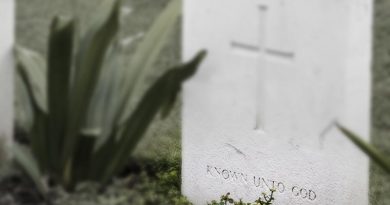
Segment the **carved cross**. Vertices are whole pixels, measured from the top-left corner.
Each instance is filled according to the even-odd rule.
[[[265,89],[265,83],[268,61],[273,60],[282,63],[289,63],[294,60],[295,54],[291,46],[291,42],[286,15],[287,11],[286,0],[269,0],[255,7],[258,13],[258,25],[259,25],[257,33],[258,37],[256,43],[245,43],[237,41],[232,41],[231,46],[233,50],[237,50],[248,54],[247,57],[254,56],[258,59],[257,79],[256,102],[255,130],[264,131],[265,127],[264,116],[266,107],[263,100]]]

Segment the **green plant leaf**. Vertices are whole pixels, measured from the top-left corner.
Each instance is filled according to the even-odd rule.
[[[48,157],[47,138],[46,140],[47,134],[47,114],[43,113],[40,109],[35,108],[34,111],[34,122],[32,131],[31,136],[31,149],[34,155],[37,160],[39,167],[41,170],[41,172],[46,172],[48,167]]]
[[[104,67],[91,101],[88,112],[85,125],[82,132],[91,134],[92,133],[98,137],[96,142],[95,149],[97,149],[105,143],[113,130],[114,126],[115,114],[119,106],[119,99],[118,94],[121,88],[121,83],[120,79],[122,78],[125,71],[122,62],[122,56],[121,54],[122,50],[116,40],[110,47],[105,58],[104,62]]]
[[[390,173],[390,161],[383,155],[374,147],[368,143],[362,140],[362,138],[343,126],[339,124],[335,124],[346,137],[347,137],[357,146],[375,162],[381,167],[388,173]]]
[[[135,111],[122,127],[120,127],[118,133],[122,135],[119,139],[120,139],[115,145],[110,148],[113,154],[105,172],[103,180],[105,182],[114,174],[120,170],[127,161],[128,158],[140,140],[156,114],[161,107],[169,106],[173,102],[172,98],[176,96],[180,89],[183,82],[188,78],[193,75],[206,54],[203,50],[192,60],[188,63],[177,67],[168,71],[155,82],[147,91],[136,107]]]
[[[18,73],[20,73],[21,78],[23,82],[27,85],[29,95],[33,102],[34,116],[32,132],[31,137],[31,143],[32,151],[34,155],[37,159],[39,167],[43,170],[45,170],[47,166],[47,162],[46,141],[45,136],[46,138],[46,116],[48,112],[47,103],[47,92],[46,90],[47,86],[47,82],[45,77],[46,69],[46,64],[41,56],[37,53],[28,49],[24,48],[20,46],[15,47],[15,51],[17,62]]]
[[[23,91],[17,100],[28,98],[32,103],[25,102],[30,105],[33,110],[34,121],[31,131],[31,154],[17,149],[19,161],[35,180],[39,186],[41,174],[47,174],[53,179],[69,190],[82,180],[90,180],[106,182],[119,170],[126,164],[128,158],[142,137],[152,120],[160,109],[165,116],[170,111],[183,82],[194,73],[205,55],[205,51],[200,53],[190,62],[179,66],[167,72],[154,83],[137,104],[133,113],[130,101],[135,102],[133,92],[151,69],[180,14],[181,0],[172,0],[164,11],[153,25],[138,48],[137,52],[129,67],[123,67],[118,54],[117,35],[119,24],[119,0],[104,0],[95,12],[94,23],[83,37],[77,44],[73,44],[74,24],[72,20],[58,18],[54,20],[51,28],[47,62],[43,61],[39,54],[20,47],[16,48],[18,63],[18,74],[16,81],[18,88]],[[76,50],[73,63],[73,50]],[[46,62],[49,68],[47,72]]]
[[[68,172],[66,175],[67,170],[71,170],[72,163],[74,152],[77,148],[77,142],[80,130],[85,122],[86,115],[102,66],[105,53],[112,40],[116,34],[119,26],[119,5],[117,0],[105,0],[95,12],[96,15],[95,22],[84,39],[82,39],[81,45],[77,54],[75,76],[71,90],[71,94],[70,105],[68,110],[69,118],[66,135],[64,142],[63,161],[67,167],[64,168],[64,179],[65,183],[71,181],[72,173]]]
[[[16,130],[20,130],[24,132],[25,133],[30,133],[31,130],[33,125],[34,119],[34,114],[33,103],[30,95],[29,94],[27,86],[24,82],[19,71],[14,74],[15,80],[15,91],[14,89],[15,97],[15,109],[14,107],[15,113],[15,124]]]
[[[17,67],[24,81],[32,94],[34,103],[42,112],[47,113],[48,109],[47,108],[47,101],[46,80],[45,76],[46,72],[46,63],[41,55],[31,50],[24,48],[20,46],[16,46],[15,50],[15,54],[17,63]]]
[[[70,80],[72,68],[73,45],[74,29],[74,22],[72,19],[60,17],[56,17],[53,21],[51,26],[48,57],[48,70],[47,74],[48,84],[49,114],[47,124],[48,129],[47,138],[47,145],[50,170],[57,170],[60,170],[63,138],[66,131],[67,120],[68,118],[67,112],[69,100],[69,96]]]
[[[37,188],[44,197],[47,192],[47,188],[45,184],[42,179],[42,174],[41,174],[36,161],[29,150],[25,147],[24,146],[17,143],[14,143],[11,151],[12,151],[14,158],[16,162],[32,180],[36,186]]]
[[[116,131],[115,129],[114,131],[107,139],[96,151],[92,153],[90,164],[88,177],[87,179],[94,181],[103,181],[102,177],[104,174],[104,170],[106,170],[108,165],[112,160],[112,155],[118,147],[118,143],[115,138],[117,129]]]
[[[84,180],[88,180],[90,176],[88,176],[91,165],[92,155],[94,148],[95,141],[98,139],[96,135],[92,134],[93,135],[85,135],[83,134],[79,136],[78,140],[79,140],[78,144],[79,144],[78,148],[75,152],[75,156],[77,156],[77,160],[74,162],[73,167],[74,172],[73,175],[72,180],[68,188],[71,189],[75,188],[76,183]]]
[[[137,48],[135,55],[131,60],[130,65],[128,70],[128,74],[125,74],[126,78],[123,78],[124,85],[120,96],[122,104],[114,115],[119,116],[118,124],[123,124],[129,117],[132,111],[132,103],[131,98],[134,90],[136,90],[140,83],[144,81],[146,74],[150,71],[162,49],[168,39],[169,35],[173,30],[178,18],[181,14],[182,0],[171,0],[167,6],[150,28]]]
[[[105,69],[103,78],[99,79],[99,84],[95,94],[91,106],[87,120],[87,127],[91,130],[100,131],[101,135],[98,140],[95,149],[99,149],[112,133],[113,129],[117,123],[124,123],[125,119],[129,117],[133,107],[133,101],[131,95],[138,85],[144,80],[145,76],[151,69],[174,27],[181,12],[181,0],[172,0],[160,15],[150,28],[144,38],[138,46],[134,57],[130,58],[129,68],[123,69],[122,67]],[[115,64],[118,60],[117,56],[109,55],[107,60]],[[118,51],[118,45],[115,49],[110,49],[113,54]]]

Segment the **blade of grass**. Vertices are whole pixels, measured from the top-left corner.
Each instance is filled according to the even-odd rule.
[[[137,48],[135,55],[131,60],[127,75],[128,77],[124,78],[124,85],[120,96],[122,104],[114,115],[120,117],[117,120],[118,124],[124,123],[130,115],[132,110],[132,95],[134,90],[136,90],[140,83],[145,80],[145,75],[149,72],[168,39],[170,33],[172,32],[177,20],[181,13],[182,0],[171,0],[167,6],[157,18],[157,19],[150,28]]]
[[[31,50],[24,48],[20,46],[15,46],[15,53],[17,64],[17,68],[20,72],[24,81],[25,81],[31,91],[33,97],[33,101],[40,110],[47,113],[47,105],[46,80],[45,76],[46,70],[46,64],[43,57],[39,54]]]
[[[97,138],[97,136],[93,135],[85,135],[81,134],[78,140],[80,145],[76,151],[75,157],[76,156],[78,156],[77,160],[73,163],[74,176],[68,188],[72,190],[76,185],[76,183],[82,181],[86,180],[90,177],[88,176],[91,165],[92,155],[95,142]]]
[[[67,107],[69,100],[70,77],[72,68],[73,42],[74,32],[74,21],[71,19],[56,17],[53,21],[51,26],[48,57],[48,71],[47,75],[48,83],[49,114],[48,119],[48,125],[47,145],[49,161],[49,170],[57,170],[52,172],[57,174],[60,169],[60,164],[63,139],[66,132],[67,118]]]
[[[105,53],[109,45],[116,34],[119,26],[119,3],[115,0],[107,0],[102,2],[102,3],[96,12],[96,21],[92,28],[81,42],[82,44],[77,54],[78,58],[76,64],[76,73],[74,83],[71,89],[71,97],[68,112],[70,114],[67,128],[66,137],[64,141],[63,159],[64,165],[64,169],[63,180],[65,184],[71,181],[72,175],[70,167],[72,167],[72,160],[75,150],[77,150],[77,143],[80,130],[84,124],[88,109],[102,66]]]
[[[103,69],[89,107],[88,113],[85,125],[83,132],[92,133],[97,134],[97,139],[95,149],[98,149],[101,145],[105,143],[112,131],[114,122],[113,113],[115,113],[118,108],[119,102],[118,93],[120,89],[120,79],[123,75],[124,71],[124,68],[121,63],[121,53],[122,51],[116,40],[110,47],[105,58]]]
[[[90,167],[87,180],[88,179],[94,181],[102,181],[102,177],[104,173],[103,173],[106,168],[106,167],[112,159],[112,150],[117,147],[118,147],[118,143],[115,139],[115,131],[114,129],[114,133],[110,136],[108,138],[93,154],[91,158],[90,165]]]
[[[15,120],[15,124],[16,130],[20,130],[24,132],[25,133],[30,133],[30,132],[32,128],[34,119],[33,104],[31,96],[29,94],[27,86],[23,80],[19,71],[14,74],[15,80]]]
[[[335,124],[343,134],[347,137],[357,146],[375,162],[387,172],[390,173],[390,161],[383,155],[374,147],[368,143],[362,140],[362,138],[343,126],[339,124]]]
[[[47,192],[47,190],[46,186],[42,180],[42,174],[41,174],[36,161],[29,150],[25,147],[17,143],[14,143],[12,149],[13,155],[16,162],[32,180],[39,191],[44,197]]]
[[[47,107],[47,99],[46,84],[47,82],[45,77],[46,69],[46,65],[41,56],[33,51],[17,46],[15,50],[17,62],[18,73],[20,73],[22,80],[26,85],[30,98],[33,101],[34,117],[31,138],[31,146],[32,152],[36,158],[38,162],[39,167],[43,172],[46,171],[47,165],[47,160],[48,156],[46,150],[46,124],[48,108]]]
[[[118,143],[110,148],[113,154],[111,159],[103,176],[103,182],[107,182],[111,176],[120,170],[125,164],[128,158],[140,140],[156,114],[161,107],[164,107],[173,102],[172,98],[176,96],[181,87],[181,84],[188,78],[193,75],[206,54],[203,50],[194,59],[188,63],[177,67],[168,71],[155,82],[147,91],[136,107],[134,112],[119,131],[122,135]]]

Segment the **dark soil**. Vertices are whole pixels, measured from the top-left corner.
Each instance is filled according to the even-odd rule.
[[[44,198],[41,195],[35,188],[33,183],[20,174],[15,174],[0,180],[0,205],[38,205],[45,204]]]

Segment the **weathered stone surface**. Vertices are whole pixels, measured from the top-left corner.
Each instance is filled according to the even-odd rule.
[[[186,0],[184,6],[184,58],[188,60],[198,49],[207,48],[210,54],[196,77],[185,85],[184,93],[183,128],[183,192],[198,205],[231,191],[237,198],[252,200],[269,187],[277,188],[277,204],[368,204],[368,159],[334,127],[334,122],[338,121],[363,136],[369,136],[370,116],[370,81],[372,0],[349,1],[345,0],[244,0]]]

